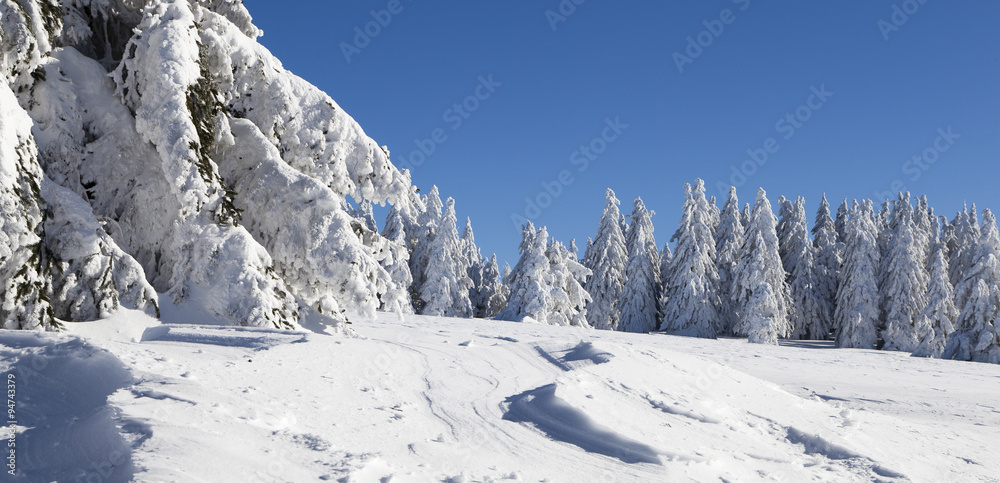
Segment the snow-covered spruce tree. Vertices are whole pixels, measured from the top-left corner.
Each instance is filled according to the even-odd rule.
[[[761,188],[758,192],[752,213],[750,223],[747,227],[739,261],[734,274],[734,294],[738,319],[735,333],[747,336],[750,343],[777,344],[778,338],[790,335],[792,328],[789,318],[791,301],[780,257],[776,227],[777,220],[766,197],[765,191]]]
[[[791,272],[791,267],[788,261],[789,255],[789,247],[794,236],[792,232],[796,227],[792,219],[794,216],[794,202],[788,199],[783,196],[779,196],[777,203],[778,209],[778,214],[776,228],[779,246],[779,251],[783,266],[787,274]]]
[[[980,238],[974,253],[971,254],[972,264],[963,276],[962,281],[955,289],[956,299],[965,300],[956,324],[956,331],[949,336],[942,358],[993,363],[1000,363],[1000,236],[993,213],[987,209],[983,211],[983,222]]]
[[[560,242],[553,240],[548,245],[546,253],[549,263],[548,289],[550,293],[549,304],[544,319],[536,319],[549,325],[572,326],[589,328],[586,308],[591,299],[590,295],[585,291],[579,280],[584,279],[589,275],[590,271],[576,260]],[[539,237],[546,237],[545,227],[541,227]]]
[[[593,272],[586,284],[586,289],[592,298],[592,302],[588,307],[588,320],[594,328],[606,330],[617,330],[619,326],[620,308],[620,298],[624,286],[626,262],[628,257],[624,236],[619,223],[620,216],[619,207],[620,202],[609,187],[606,191],[606,204],[591,249],[591,264],[588,268]]]
[[[414,313],[410,291],[412,276],[409,266],[409,251],[407,247],[407,233],[400,212],[393,206],[387,215],[387,224],[383,229],[383,236],[387,242],[387,254],[379,263],[389,274],[392,284],[380,298],[381,304],[379,309],[383,311],[393,311],[399,314],[410,314]]]
[[[664,247],[659,254],[659,278],[661,282],[658,288],[657,297],[658,318],[657,319],[657,331],[662,326],[664,310],[668,303],[669,299],[669,294],[667,290],[667,282],[670,278],[673,257],[672,252],[668,243],[664,243]]]
[[[681,222],[672,239],[677,241],[669,279],[663,282],[667,292],[662,324],[660,330],[673,334],[709,338],[716,338],[719,328],[719,278],[715,262],[715,244],[711,211],[704,194],[704,181],[696,178],[695,185],[685,184],[685,200]]]
[[[421,289],[421,298],[426,304],[421,313],[425,315],[431,315],[468,318],[472,316],[472,307],[469,297],[472,282],[463,263],[464,251],[457,231],[454,201],[450,196],[445,203],[445,209],[436,234],[431,243],[426,270],[424,276],[425,281]]]
[[[954,241],[950,251],[950,278],[953,285],[957,288],[964,282],[965,275],[973,264],[974,258],[978,252],[978,244],[980,240],[980,231],[972,216],[973,211],[964,208],[956,216],[952,222],[952,231],[954,235]],[[955,300],[958,307],[965,307],[965,293],[960,291],[955,293]]]
[[[587,237],[586,245],[583,258],[580,260],[588,269],[592,269],[592,265],[593,251],[592,249],[593,245],[593,238]]]
[[[913,216],[916,232],[917,242],[921,252],[923,262],[928,272],[932,261],[931,256],[937,240],[938,227],[936,227],[937,219],[933,212],[933,208],[929,206],[926,195],[922,195],[918,200],[916,209]]]
[[[469,298],[472,305],[472,317],[482,317],[482,315],[478,315],[486,312],[486,308],[483,304],[484,300],[482,293],[484,289],[484,275],[485,261],[478,246],[476,245],[474,233],[471,224],[471,220],[467,217],[461,237],[460,243],[462,248],[462,258],[461,262],[470,280]]]
[[[497,261],[495,253],[484,266],[483,271],[483,283],[482,288],[479,293],[479,299],[475,303],[477,312],[474,316],[480,318],[493,318],[506,306],[506,288],[503,283],[501,273]]]
[[[520,245],[520,259],[504,280],[510,291],[506,307],[495,317],[499,320],[537,322],[543,323],[547,317],[546,308],[549,304],[550,293],[547,289],[549,272],[549,261],[546,255],[547,243],[547,231],[535,229],[529,220],[522,229],[522,241]]]
[[[648,211],[640,198],[635,198],[630,227],[627,237],[628,258],[626,264],[626,281],[621,295],[620,310],[621,315],[619,329],[627,332],[646,333],[656,330],[658,313],[657,306],[659,279],[659,264],[651,217],[652,213]]]
[[[847,222],[850,210],[847,201],[846,196],[838,208],[834,223],[835,230],[837,234],[837,241],[845,246],[847,243]]]
[[[919,338],[919,342],[912,355],[919,357],[940,357],[944,351],[947,340],[954,330],[954,324],[959,314],[953,300],[953,288],[950,282],[948,272],[948,265],[944,244],[939,244],[932,255],[927,302],[917,320],[916,329]]]
[[[739,210],[739,203],[735,187],[730,187],[727,200],[721,211],[719,226],[715,234],[716,252],[716,263],[719,275],[720,311],[719,309],[720,321],[719,334],[725,334],[731,333],[736,321],[733,297],[733,273],[736,267],[744,238],[744,228]]]
[[[844,263],[840,275],[834,320],[836,332],[836,346],[843,348],[875,348],[878,340],[879,300],[879,289],[877,281],[879,260],[874,212],[870,200],[864,200],[861,204],[855,203],[849,215],[845,215],[845,235],[846,243]]]
[[[843,246],[837,242],[837,234],[834,221],[830,215],[829,204],[824,192],[812,229],[814,253],[815,259],[814,268],[816,273],[817,289],[821,295],[826,300],[829,313],[826,319],[832,323],[836,299],[839,274],[841,267]]]
[[[429,261],[431,246],[441,221],[443,204],[440,198],[438,189],[435,184],[426,196],[420,198],[420,210],[416,218],[417,226],[412,230],[415,241],[412,247],[410,261],[410,267],[413,278],[412,289],[414,306],[421,314],[426,302],[422,297],[425,275]]]
[[[713,231],[716,231],[721,220],[721,211],[717,204],[717,200],[714,195],[709,198],[708,203],[710,209],[711,219],[711,224]]]
[[[832,310],[821,288],[820,270],[817,266],[815,251],[807,230],[805,205],[803,197],[799,197],[792,205],[787,227],[786,252],[785,266],[787,274],[791,299],[790,317],[793,328],[791,337],[797,339],[823,340],[828,338],[832,321]]]
[[[886,324],[881,336],[885,342],[884,349],[911,352],[916,349],[919,342],[919,334],[916,326],[921,313],[927,304],[928,276],[925,270],[925,260],[920,233],[916,223],[909,193],[900,195],[893,208],[890,223],[890,229],[892,233],[886,255],[881,264],[884,271],[882,288],[883,310],[886,315]]]
[[[741,211],[740,217],[742,225],[746,227],[749,223],[751,215],[751,208],[749,203],[744,203],[743,209]]]

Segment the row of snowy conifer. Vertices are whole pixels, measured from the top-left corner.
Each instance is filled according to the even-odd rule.
[[[809,233],[804,200],[779,198],[777,217],[763,189],[758,191],[753,207],[740,204],[734,187],[720,211],[714,199],[706,199],[702,180],[692,185],[686,185],[680,224],[671,241],[658,251],[650,211],[636,198],[630,217],[621,215],[613,190],[607,190],[605,207],[595,235],[580,258],[573,240],[568,248],[528,222],[523,230],[519,262],[501,275],[495,256],[488,260],[481,256],[467,219],[463,234],[458,236],[453,200],[448,199],[443,211],[437,188],[407,204],[392,206],[382,235],[407,248],[408,264],[387,263],[395,279],[410,286],[409,300],[394,300],[384,308],[399,306],[425,314],[464,317],[482,317],[635,332],[664,332],[698,337],[739,336],[756,343],[777,343],[778,338],[835,339],[838,347],[875,348],[912,352],[916,355],[1000,363],[1000,336],[996,323],[1000,308],[1000,239],[993,213],[984,209],[981,224],[974,204],[950,220],[935,215],[924,196],[914,202],[908,193],[886,202],[877,213],[870,200],[843,202],[834,218],[824,195]]]

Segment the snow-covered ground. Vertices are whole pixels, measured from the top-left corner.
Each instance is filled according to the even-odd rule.
[[[1000,365],[911,358],[902,353],[833,349],[822,343],[788,343],[781,347],[752,345],[740,340],[707,340],[657,335],[642,335],[504,322],[380,314],[376,321],[351,324],[357,337],[219,326],[163,325],[139,312],[121,312],[105,321],[70,325],[69,335],[20,331],[0,332],[0,369],[15,376],[18,426],[17,461],[20,478],[6,481],[317,481],[597,481],[1000,481],[996,444],[1000,439]],[[177,320],[186,313],[174,311],[165,318]]]

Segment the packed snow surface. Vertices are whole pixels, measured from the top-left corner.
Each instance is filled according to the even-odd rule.
[[[70,325],[70,334],[0,332],[0,370],[18,375],[18,478],[4,481],[228,481],[461,482],[509,480],[534,482],[629,481],[1000,481],[995,446],[1000,439],[1000,365],[908,357],[904,353],[832,348],[827,342],[788,342],[780,347],[747,344],[745,340],[708,340],[661,335],[631,334],[521,323],[380,314],[376,321],[352,323],[356,336],[211,325],[163,324],[138,311],[122,311],[103,321]],[[195,312],[166,309],[167,321],[197,323]]]

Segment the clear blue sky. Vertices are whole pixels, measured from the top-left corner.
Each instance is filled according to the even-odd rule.
[[[965,200],[1000,210],[1000,2],[925,0],[774,1],[744,0],[611,2],[606,0],[518,2],[371,0],[353,2],[244,0],[264,36],[260,39],[289,69],[328,92],[378,143],[388,145],[397,166],[422,159],[410,157],[420,139],[433,153],[412,169],[414,183],[426,190],[438,184],[443,197],[454,196],[461,220],[470,215],[483,254],[494,253],[514,265],[520,236],[510,216],[526,214],[526,197],[546,204],[532,219],[565,243],[576,237],[580,248],[595,231],[608,185],[616,191],[626,213],[637,195],[653,210],[658,243],[667,241],[679,222],[683,183],[701,177],[716,195],[718,183],[729,185],[734,167],[753,173],[738,190],[742,202],[752,201],[758,185],[766,189],[773,203],[779,195],[804,195],[811,218],[824,191],[835,205],[843,198],[876,198],[896,182],[916,194],[926,194],[938,213],[952,217]],[[765,163],[749,161],[748,150],[772,149]],[[559,195],[548,204],[542,183],[547,181]],[[398,13],[379,15],[386,26],[376,24],[372,14],[392,7]],[[628,127],[605,131],[609,118]],[[501,84],[478,88],[481,76]],[[688,37],[708,47],[689,48]],[[577,151],[591,145],[601,155]],[[472,113],[453,109],[464,101]],[[367,28],[372,38],[357,36]]]

